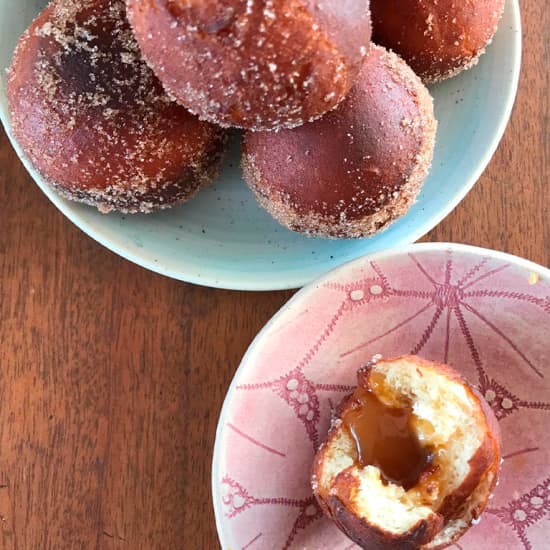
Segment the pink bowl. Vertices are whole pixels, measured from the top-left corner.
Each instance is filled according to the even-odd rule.
[[[251,345],[240,366],[226,398],[218,426],[212,476],[214,505],[219,536],[224,550],[266,549],[350,550],[357,547],[324,518],[310,490],[309,475],[314,451],[327,430],[330,411],[355,384],[355,371],[377,353],[387,357],[410,353],[451,364],[486,396],[502,425],[504,462],[499,485],[480,524],[472,528],[454,547],[475,550],[483,547],[512,550],[549,548],[550,534],[550,444],[547,427],[550,420],[550,271],[525,260],[488,250],[449,244],[419,244],[358,259],[337,269],[299,292],[264,328]]]

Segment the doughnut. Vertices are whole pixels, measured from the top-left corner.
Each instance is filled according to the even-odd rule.
[[[393,359],[374,361],[359,370],[357,389],[343,401],[334,418],[327,438],[316,453],[312,473],[312,487],[323,511],[347,536],[364,549],[378,549],[437,550],[452,544],[478,521],[498,480],[501,438],[498,422],[488,403],[449,366],[424,360],[415,356],[404,356]]]
[[[357,83],[341,106],[321,119],[298,128],[271,132],[245,132],[241,161],[244,177],[261,205],[279,222],[292,230],[313,236],[333,238],[362,238],[376,233],[404,214],[415,200],[431,164],[436,130],[432,99],[427,90],[408,66],[395,54],[373,45],[360,73]]]
[[[127,213],[148,212],[169,207],[187,200],[202,186],[210,182],[218,173],[226,138],[225,131],[200,120],[170,99],[153,73],[142,60],[126,16],[124,0],[58,0],[49,4],[22,36],[17,46],[8,75],[8,96],[12,134],[40,175],[64,197],[94,206],[104,213],[114,210]]]
[[[371,32],[369,0],[218,0],[127,0],[128,14],[144,56],[171,96],[202,119],[221,125],[256,130],[267,130],[294,127],[318,118],[338,105],[346,96],[355,82],[363,60],[368,51]]]
[[[399,54],[426,83],[432,83],[449,78],[476,64],[495,34],[504,6],[504,0],[371,0],[373,32],[373,40]]]

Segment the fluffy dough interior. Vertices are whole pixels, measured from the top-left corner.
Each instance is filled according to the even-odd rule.
[[[382,402],[390,406],[401,406],[412,405],[411,425],[422,445],[431,449],[434,455],[433,470],[424,475],[416,485],[407,491],[397,484],[383,481],[379,468],[373,465],[362,468],[355,463],[356,451],[354,441],[338,419],[336,436],[330,439],[318,482],[321,490],[325,489],[328,494],[341,497],[354,512],[370,524],[395,534],[405,533],[423,519],[427,519],[439,510],[445,498],[459,488],[470,472],[470,460],[484,441],[486,426],[480,404],[465,388],[462,382],[453,380],[444,374],[424,365],[420,368],[412,365],[405,358],[380,365],[371,366],[368,374],[371,389]],[[354,480],[350,493],[350,475]]]

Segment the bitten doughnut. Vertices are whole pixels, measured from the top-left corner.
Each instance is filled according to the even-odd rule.
[[[371,0],[373,31],[373,40],[399,54],[427,84],[451,77],[476,64],[495,34],[504,6],[504,0]]]
[[[432,99],[427,90],[408,66],[393,53],[373,45],[355,86],[341,106],[321,119],[298,128],[276,132],[247,132],[243,143],[242,166],[244,176],[260,203],[281,223],[292,230],[315,236],[338,238],[361,238],[377,232],[405,213],[415,200],[431,164],[436,130]]]
[[[375,361],[358,371],[358,386],[354,393],[345,399],[332,423],[327,440],[318,450],[313,463],[312,488],[323,510],[347,536],[364,549],[391,550],[439,550],[452,544],[478,521],[496,484],[500,462],[500,430],[492,410],[479,393],[474,390],[450,366],[430,362],[411,355],[394,359]]]
[[[369,46],[371,27],[368,0],[348,0],[336,2],[331,0],[173,0],[127,0],[129,16],[145,58],[171,95],[179,102],[201,118],[217,124],[257,130],[265,130],[296,126],[319,117],[339,104],[348,93],[354,83]]]
[[[224,131],[203,122],[169,99],[153,73],[141,59],[139,49],[126,18],[124,0],[57,0],[48,5],[21,38],[14,55],[8,78],[8,94],[12,133],[38,172],[59,192],[67,198],[96,206],[101,211],[148,212],[185,201],[217,175],[225,142]]]

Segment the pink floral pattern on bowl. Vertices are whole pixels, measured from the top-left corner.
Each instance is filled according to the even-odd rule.
[[[486,250],[454,245],[426,244],[370,256],[345,265],[298,293],[272,320],[258,336],[244,358],[228,394],[219,423],[213,467],[213,492],[218,530],[223,550],[350,550],[357,547],[324,518],[310,490],[309,475],[313,453],[327,431],[331,409],[354,387],[356,370],[377,353],[389,357],[408,352],[451,364],[484,394],[502,424],[504,461],[500,483],[480,524],[475,526],[454,547],[466,550],[490,548],[526,550],[548,548],[550,536],[550,442],[547,429],[550,419],[550,271],[523,260]]]

